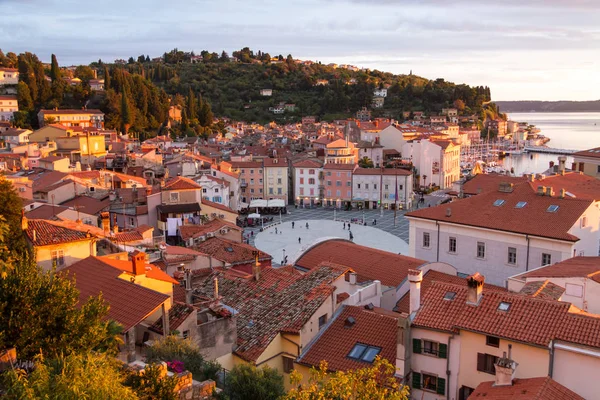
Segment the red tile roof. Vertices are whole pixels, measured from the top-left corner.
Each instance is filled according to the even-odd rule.
[[[466,195],[475,195],[483,193],[494,192],[498,191],[500,183],[512,183],[516,185],[527,181],[525,177],[513,177],[494,173],[492,174],[478,174],[466,181],[463,185],[463,193]]]
[[[327,264],[308,273],[304,274],[290,266],[276,269],[270,268],[262,269],[259,281],[255,280],[247,275],[234,270],[218,270],[205,277],[194,280],[194,301],[212,299],[214,288],[214,278],[218,278],[219,292],[223,303],[237,310],[237,346],[234,353],[246,361],[255,362],[280,332],[298,333],[323,303],[334,291],[333,281],[343,275],[345,271]]]
[[[565,288],[557,285],[547,280],[543,281],[527,282],[519,292],[520,293],[529,296],[549,300],[559,300],[565,291]]]
[[[174,303],[168,312],[169,323],[168,325],[170,330],[177,330],[178,327],[194,312],[194,308],[184,303]],[[158,318],[148,329],[157,333],[161,335],[163,334],[163,329],[162,318]]]
[[[293,163],[293,167],[296,168],[321,168],[323,167],[323,163],[319,161],[307,159],[305,160],[298,161]]]
[[[218,260],[232,265],[248,263],[254,261],[253,251],[258,250],[254,247],[243,243],[239,243],[219,237],[213,237],[196,245],[197,250]],[[273,258],[268,254],[259,250],[259,260],[270,260]]]
[[[165,182],[165,184],[162,190],[179,190],[196,189],[200,189],[201,187],[200,185],[191,179],[184,177],[179,176],[177,177],[171,178]]]
[[[383,168],[383,175],[392,176],[398,175],[399,176],[409,176],[413,174],[406,169],[390,168]],[[378,176],[382,174],[382,168],[357,168],[353,174],[356,175],[376,175]]]
[[[296,262],[296,266],[310,270],[316,268],[324,261],[336,263],[350,268],[357,273],[359,281],[379,280],[384,286],[397,286],[407,277],[409,269],[415,269],[426,263],[426,261],[363,246],[341,239],[332,239],[318,244],[306,251]]]
[[[58,110],[51,109],[47,110],[40,110],[43,116],[47,114],[51,115],[74,114],[99,114],[104,115],[104,114],[101,110],[97,109],[60,109]]]
[[[161,270],[157,267],[151,264],[145,263],[145,274],[147,278],[158,280],[175,284],[179,284],[179,282]],[[119,260],[106,257],[97,257],[98,260],[107,265],[114,268],[127,273],[133,274],[133,268],[132,261],[126,260]]]
[[[435,207],[425,208],[407,213],[405,217],[441,221],[448,223],[478,227],[574,242],[580,239],[568,232],[593,202],[588,200],[571,199],[537,195],[526,185],[517,185],[511,193],[495,191],[482,194]],[[559,206],[558,210],[554,212],[546,211],[551,204]],[[495,200],[505,200],[501,206],[494,206]],[[521,208],[514,207],[520,202],[527,202],[525,206]],[[449,209],[452,216],[446,216]]]
[[[229,230],[233,230],[242,231],[240,227],[218,218],[210,221],[204,224],[200,225],[183,225],[179,227],[180,233],[183,240],[187,240],[191,238],[196,238],[205,235],[210,232],[217,232],[225,227]]]
[[[577,277],[585,277],[593,279],[600,283],[600,257],[578,256],[560,262],[549,266],[538,268],[529,272],[519,275],[519,277],[526,278],[554,278]]]
[[[239,162],[234,161],[230,162],[230,163],[233,169],[255,168],[262,168],[263,165],[262,162],[256,161],[247,161]]]
[[[224,205],[203,199],[202,200],[202,204],[211,207],[221,210],[231,213],[238,214],[236,211]]]
[[[109,266],[96,257],[89,257],[64,269],[61,273],[75,279],[76,286],[79,291],[79,303],[85,303],[90,297],[102,294],[103,299],[110,305],[107,317],[117,322],[123,326],[123,331],[127,331],[144,320],[166,301],[168,300],[169,296],[119,278],[121,272]]]
[[[78,196],[73,199],[67,201],[61,204],[63,206],[75,208],[76,207],[81,211],[93,215],[97,214],[106,209],[110,206],[110,201],[108,197],[102,200],[97,199],[89,196]]]
[[[286,158],[267,158],[263,159],[263,164],[265,168],[274,167],[287,167],[288,163]]]
[[[536,191],[539,186],[543,186],[552,187],[557,194],[561,189],[565,189],[569,194],[568,196],[573,195],[577,198],[588,200],[600,200],[600,180],[582,173],[574,172],[563,175],[558,174],[544,177],[542,180],[537,179],[532,182],[528,182],[532,190]]]
[[[65,226],[59,221],[51,221],[39,219],[31,219],[27,221],[27,228],[25,232],[30,242],[35,246],[42,246],[67,243],[84,240],[92,240],[94,236],[92,234],[69,228]]]
[[[364,368],[370,364],[347,357],[357,343],[381,348],[379,356],[394,364],[396,359],[398,330],[398,318],[389,315],[367,310],[363,307],[355,306],[344,306],[331,321],[305,349],[298,361],[301,364],[318,367],[320,362],[324,360],[328,362],[328,371],[345,371]],[[351,326],[346,326],[346,320],[350,317],[354,318],[355,323]]]
[[[429,270],[423,275],[423,279],[421,283],[421,294],[424,295],[431,285],[435,282],[440,282],[449,283],[462,286],[467,287],[467,281],[465,278],[440,272],[433,270]],[[410,311],[410,292],[407,292],[397,303],[394,311],[408,314]],[[502,287],[489,284],[484,285],[484,291],[496,291],[507,292],[507,289]]]
[[[413,326],[451,332],[455,332],[462,329],[488,335],[496,336],[544,347],[548,345],[551,340],[558,339],[599,347],[600,339],[596,329],[600,328],[600,319],[569,313],[570,303],[546,300],[514,293],[495,291],[484,291],[481,299],[478,305],[467,304],[467,287],[438,282],[434,282],[421,299],[422,306],[413,322]],[[498,310],[501,301],[510,304],[508,311]],[[445,300],[444,295],[449,292],[457,293],[453,300]]]
[[[347,170],[352,171],[356,168],[356,164],[341,164],[331,163],[327,163],[323,166],[325,170]]]
[[[596,147],[598,148],[594,148],[577,152],[572,155],[575,157],[583,157],[596,158],[600,158],[600,147]]]
[[[509,386],[495,386],[493,381],[483,382],[477,386],[476,390],[469,396],[469,400],[477,400],[481,399],[490,400],[584,400],[584,398],[578,395],[569,389],[563,386],[549,377],[537,377],[539,378],[517,379],[513,379],[513,385]]]

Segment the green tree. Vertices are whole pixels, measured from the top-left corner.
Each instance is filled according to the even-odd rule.
[[[95,399],[133,400],[138,398],[132,389],[123,384],[124,377],[120,369],[119,361],[110,356],[94,353],[80,354],[61,355],[54,359],[46,359],[38,357],[33,371],[28,376],[21,370],[9,370],[3,378],[3,383],[7,390],[5,399],[38,399],[61,400]]]
[[[278,371],[267,366],[260,368],[247,364],[242,364],[234,367],[226,377],[226,385],[231,400],[244,400],[248,399],[259,400],[275,400],[281,398],[285,393],[283,381],[283,377]]]
[[[105,90],[108,90],[111,86],[111,79],[109,70],[107,66],[105,64],[104,69],[104,86]]]
[[[121,110],[120,108],[121,114],[121,132],[127,134],[131,125],[132,125],[134,119],[129,100],[127,96],[127,92],[123,91],[121,94]]]
[[[24,255],[15,256],[14,268],[7,273],[5,278],[0,280],[0,348],[15,347],[20,358],[31,359],[40,352],[47,357],[53,357],[74,352],[88,351],[98,347],[106,341],[106,324],[104,320],[108,307],[100,297],[90,298],[86,303],[80,304],[79,294],[72,281],[53,271],[44,272],[37,266],[32,256]]]
[[[17,97],[19,109],[23,111],[30,111],[34,109],[34,105],[32,97],[30,91],[29,87],[24,81],[20,81],[17,86]]]
[[[55,54],[52,54],[51,59],[51,67],[50,76],[52,80],[53,84],[56,81],[61,79],[61,71]]]
[[[210,104],[207,102],[203,100],[201,100],[201,106],[198,115],[198,120],[200,125],[204,127],[211,126],[213,121],[213,115]]]
[[[409,387],[400,385],[394,375],[395,367],[388,361],[377,357],[372,366],[366,367],[362,369],[345,371],[338,371],[334,373],[327,373],[327,361],[321,361],[319,369],[311,368],[309,383],[301,386],[302,375],[296,371],[291,372],[290,381],[295,387],[283,397],[283,400],[302,400],[325,399],[350,400],[369,399],[394,400],[408,400]]]
[[[193,92],[191,88],[190,87],[189,92],[187,98],[187,115],[190,120],[195,120],[197,116],[196,113],[196,100]]]
[[[76,67],[74,74],[77,78],[81,79],[83,82],[87,84],[91,80],[95,78],[95,74],[93,69],[88,66],[84,66],[82,65]]]
[[[178,379],[176,375],[170,376],[162,376],[162,370],[160,366],[155,364],[151,364],[146,366],[142,372],[138,373],[130,370],[124,384],[134,390],[139,399],[144,400],[152,400],[156,399],[165,400],[176,400],[178,397],[175,390],[178,383]]]
[[[361,168],[374,168],[374,166],[373,162],[369,157],[365,156],[366,157],[362,157],[358,162],[358,163]]]

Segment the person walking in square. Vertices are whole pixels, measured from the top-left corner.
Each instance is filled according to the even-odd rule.
[[[292,229],[294,229],[295,224],[294,220],[291,225],[292,225]]]
[[[307,221],[306,225],[306,229],[309,229],[309,225]]]
[[[344,221],[343,229],[345,230],[346,228],[346,224]]]
[[[299,236],[298,241],[298,243],[301,244],[301,239]]]

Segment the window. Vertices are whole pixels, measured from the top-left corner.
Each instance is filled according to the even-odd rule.
[[[135,221],[134,217],[129,217],[128,220],[130,226],[134,226],[135,222]]]
[[[369,183],[365,184],[365,189],[369,189],[369,184],[367,184]]]
[[[600,173],[600,165],[598,165],[597,168],[597,173]]]
[[[349,358],[370,363],[372,363],[377,355],[380,353],[381,349],[380,347],[370,346],[358,343],[352,348],[352,349],[348,355]]]
[[[505,202],[505,200],[501,199],[496,200],[493,204],[493,205],[497,207],[502,206]]]
[[[300,195],[304,195],[304,188],[300,187],[302,188],[299,188],[299,193]]]
[[[283,368],[285,373],[290,373],[293,371],[294,367],[294,359],[292,358],[283,356]]]
[[[259,180],[260,185],[261,184],[263,183],[263,179],[261,177]]]
[[[490,374],[495,375],[495,369],[494,365],[497,363],[498,357],[493,355],[480,353],[477,353],[477,371],[484,372]]]
[[[486,336],[486,345],[494,347],[499,348],[500,340],[498,337],[488,336]]]
[[[423,247],[428,248],[430,247],[430,234],[428,232],[424,232],[423,235]]]
[[[376,191],[377,187],[377,184],[374,184],[374,188]]]
[[[301,177],[299,180],[300,185],[301,184],[304,184],[304,178]]]
[[[315,183],[315,179],[313,178],[309,178],[308,181],[309,184],[314,185]]]
[[[251,169],[250,172],[250,174],[254,174],[254,170]]]
[[[361,188],[361,184],[359,182],[357,185],[358,190],[359,189]]]
[[[332,181],[329,181],[328,179],[327,184],[329,186],[333,185],[332,184]]]
[[[269,194],[273,194],[274,192],[273,188],[269,188]]]
[[[445,395],[446,380],[435,375],[424,373],[412,372],[412,385],[413,389],[421,389],[434,392],[441,395]]]
[[[543,266],[552,264],[551,263],[551,254],[546,253],[542,253],[542,260],[541,265]]]
[[[339,181],[336,181],[336,186],[341,187],[342,186],[341,181],[337,180]]]
[[[280,187],[278,189],[277,187],[277,192],[280,196],[282,193],[282,188]]]
[[[281,185],[282,183],[282,178],[278,178],[277,180],[277,184]]]
[[[207,189],[205,188],[203,188],[202,191],[202,193],[207,193]]]
[[[450,301],[454,300],[455,296],[456,296],[456,292],[446,292],[443,299],[446,300]]]
[[[403,189],[403,185],[399,185],[399,190],[402,191]]]
[[[513,247],[509,247],[508,250],[508,261],[507,259],[508,264],[512,264],[512,265],[516,264],[517,260],[517,249]]]
[[[341,177],[341,173],[339,172],[337,172],[337,177]]]
[[[524,208],[526,206],[527,202],[523,201],[521,201],[516,204],[515,208]]]
[[[298,170],[300,171],[300,174],[304,174],[304,170],[302,169]]]
[[[189,337],[190,331],[188,330],[184,330],[182,334],[183,338],[186,339]]]
[[[51,252],[52,263],[53,262],[57,267],[61,267],[65,265],[64,256],[64,251],[62,250],[55,250]]]
[[[384,189],[387,190],[388,190],[388,186],[389,186],[387,183],[385,186],[384,184]]]
[[[486,258],[485,257],[485,243],[483,242],[477,242],[477,258],[482,259]]]
[[[508,311],[510,308],[511,303],[507,302],[500,302],[499,307],[498,305],[498,310],[501,311]]]
[[[347,187],[351,187],[351,182],[349,181],[347,181],[346,184]]]
[[[332,176],[331,171],[327,171],[326,174],[326,176],[331,176],[331,174]]]
[[[437,376],[432,375],[428,374],[422,374],[423,384],[423,389],[425,390],[429,390],[435,392],[437,392]]]
[[[551,205],[547,208],[547,212],[557,212],[559,208],[559,206],[557,205]]]
[[[319,326],[319,330],[326,324],[327,320],[327,314],[323,314],[325,315],[320,316],[318,320]]]
[[[587,217],[585,216],[584,215],[581,219],[581,228],[585,228],[587,225]]]
[[[457,246],[457,242],[455,237],[450,237],[449,240],[449,250],[447,250],[451,253],[456,253]]]
[[[314,169],[310,169],[309,172],[310,175],[314,175],[315,174],[315,170]]]
[[[341,191],[340,190],[336,190],[336,196],[339,198],[341,195]]]
[[[217,188],[215,188],[214,191],[214,193],[219,193],[219,189]]]
[[[423,353],[437,356],[438,354],[438,344],[439,343],[426,340],[423,340]]]
[[[173,202],[178,202],[179,200],[179,193],[177,192],[170,192],[170,201]]]

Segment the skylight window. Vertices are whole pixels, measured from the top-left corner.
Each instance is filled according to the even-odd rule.
[[[551,205],[547,208],[547,212],[557,212],[559,208],[559,206],[557,205]]]
[[[359,361],[363,361],[365,362],[372,363],[377,355],[380,353],[381,349],[380,347],[370,346],[358,343],[357,342],[348,355],[349,358]]]
[[[510,307],[511,303],[507,302],[500,302],[499,307],[498,305],[498,310],[501,311],[508,311]]]
[[[506,201],[502,199],[498,199],[492,204],[497,207],[502,206],[505,202]]]
[[[444,300],[454,300],[456,293],[454,292],[446,292],[444,296]]]
[[[521,201],[516,204],[515,208],[524,208],[527,204],[527,202],[523,201]]]

